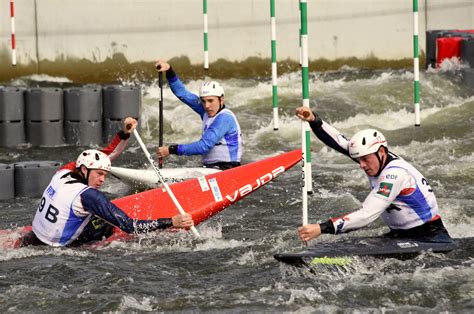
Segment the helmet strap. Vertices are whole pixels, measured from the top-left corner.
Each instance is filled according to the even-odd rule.
[[[90,185],[89,184],[88,182],[91,170],[87,168],[87,175],[85,179],[86,183],[86,185]]]
[[[88,185],[89,175],[90,177],[90,172],[91,170],[84,166],[87,170],[85,177],[83,173],[82,171],[82,169],[81,171],[83,165],[81,165],[80,171],[79,171],[81,175],[81,176],[83,179],[83,183],[87,185]]]
[[[223,110],[225,108],[225,104],[223,102],[221,105],[221,97],[223,96],[220,96],[219,99],[219,109],[216,114]]]
[[[380,148],[375,154],[379,162],[379,168],[377,172],[376,176],[379,176],[385,166],[385,161],[384,163],[381,157],[380,158],[379,152]],[[384,146],[379,146],[382,147]]]

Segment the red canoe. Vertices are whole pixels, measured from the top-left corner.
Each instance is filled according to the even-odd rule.
[[[302,157],[301,150],[298,149],[259,161],[251,163],[231,169],[169,185],[176,198],[184,210],[192,215],[195,225],[204,221],[268,183],[298,163]],[[158,188],[116,199],[112,201],[132,218],[137,219],[154,219],[171,217],[178,214],[178,210],[164,188]],[[0,230],[0,247],[13,247],[18,246],[18,237],[27,230],[31,230],[30,225],[16,230]],[[108,241],[118,238],[123,238],[124,234],[121,230],[116,228],[115,233]],[[12,234],[16,234],[15,239],[11,238]]]

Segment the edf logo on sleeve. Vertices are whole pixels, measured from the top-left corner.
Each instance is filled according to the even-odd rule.
[[[379,188],[377,192],[377,194],[381,195],[385,197],[389,197],[390,193],[392,189],[393,185],[392,183],[382,182],[381,181]]]

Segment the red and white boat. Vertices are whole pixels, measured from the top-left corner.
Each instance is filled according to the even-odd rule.
[[[229,206],[245,197],[277,177],[301,161],[302,155],[301,150],[299,149],[259,161],[251,163],[227,170],[168,185],[184,210],[191,214],[196,225],[210,218]],[[170,197],[163,187],[115,199],[113,203],[119,207],[133,219],[156,219],[170,217],[178,214],[178,210]],[[31,225],[11,230],[0,230],[0,247],[7,248],[14,248],[19,246],[19,239],[21,235],[31,230]],[[107,241],[128,238],[123,231],[115,227],[114,233]]]

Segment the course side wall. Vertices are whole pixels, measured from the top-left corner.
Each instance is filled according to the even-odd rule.
[[[35,63],[38,70],[44,60],[55,61],[74,59],[83,59],[94,63],[102,62],[120,53],[130,62],[150,62],[158,58],[167,59],[185,55],[193,65],[203,63],[203,20],[201,0],[23,0],[15,2],[17,49],[17,62],[24,65]],[[412,1],[389,0],[319,0],[308,2],[309,59],[325,58],[329,60],[352,57],[363,58],[373,57],[391,60],[413,57],[412,38],[413,24]],[[250,57],[270,58],[270,0],[209,0],[208,5],[210,63],[221,58],[232,62],[245,60]],[[425,51],[425,31],[435,29],[474,29],[474,0],[419,0],[419,12],[420,50]],[[299,60],[299,17],[298,0],[277,0],[276,12],[277,26],[277,60]],[[0,70],[11,62],[10,39],[9,1],[0,1],[0,11],[4,17],[0,19]]]

